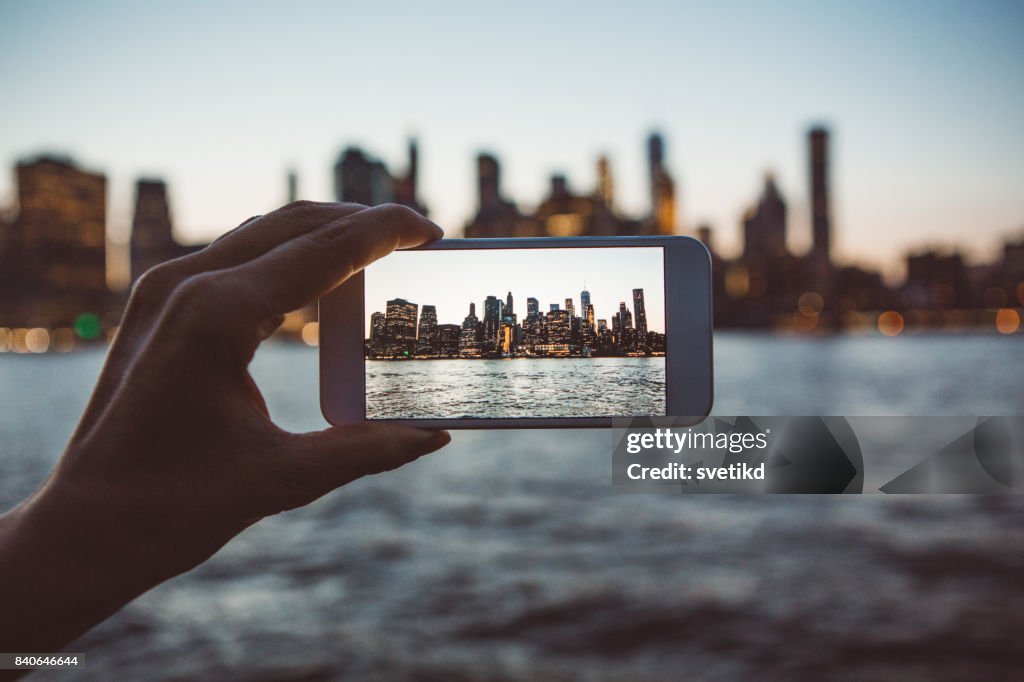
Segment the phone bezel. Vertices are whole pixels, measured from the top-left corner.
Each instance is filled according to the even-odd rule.
[[[690,417],[695,423],[710,413],[713,397],[712,291],[710,255],[701,241],[686,236],[644,236],[640,237],[588,237],[546,238],[444,239],[409,250],[469,250],[492,249],[663,247],[664,258],[666,342],[666,412],[669,417]],[[634,415],[586,417],[447,418],[443,419],[365,419],[364,302],[364,273],[360,271],[323,297],[319,303],[319,341],[321,410],[328,423],[339,425],[367,422],[431,428],[456,429],[561,428],[611,428],[613,419],[663,415]],[[343,323],[354,319],[360,322],[356,325]]]

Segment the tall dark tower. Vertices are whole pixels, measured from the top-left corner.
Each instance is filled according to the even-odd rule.
[[[614,202],[614,184],[612,172],[608,157],[601,155],[598,160],[597,165],[598,181],[597,194],[607,207],[611,208]]]
[[[828,156],[829,132],[825,127],[818,126],[809,130],[809,159],[813,252],[816,261],[826,265],[830,263],[831,231],[829,187],[829,160]]]
[[[407,179],[409,186],[409,191],[413,199],[416,200],[418,195],[418,142],[416,138],[411,138],[408,142],[408,162]]]
[[[478,188],[479,205],[481,210],[497,207],[500,203],[500,168],[497,158],[487,153],[481,153],[477,158]]]
[[[483,352],[492,352],[497,349],[499,331],[502,317],[502,301],[498,298],[494,296],[488,296],[484,302],[484,316],[483,320],[484,332],[484,341]]]
[[[660,133],[656,132],[652,132],[649,136],[647,141],[648,167],[650,178],[653,179],[655,170],[663,165],[664,161],[664,141]]]
[[[418,329],[416,348],[417,353],[421,354],[428,355],[437,350],[435,346],[436,337],[437,321],[436,306],[426,304],[421,307]]]
[[[176,257],[176,243],[173,236],[166,184],[160,179],[139,179],[136,184],[135,206],[130,240],[131,280],[133,284],[147,270],[158,264]]]
[[[643,344],[646,344],[646,336],[648,331],[644,295],[643,288],[639,288],[632,291],[636,328],[638,336],[638,341]]]
[[[481,325],[475,313],[475,303],[470,303],[468,316],[464,319],[459,339],[459,351],[461,355],[471,357],[480,355],[480,341]]]
[[[418,143],[416,138],[410,138],[407,146],[408,160],[408,166],[405,174],[394,181],[394,197],[396,202],[411,208],[423,215],[427,215],[427,207],[419,200],[418,193]]]
[[[650,197],[650,215],[649,224],[655,234],[670,234],[675,231],[676,211],[675,183],[666,167],[664,159],[664,140],[660,133],[652,132],[649,136],[647,142],[647,148]]]
[[[288,203],[292,203],[298,200],[298,177],[297,172],[293,169],[288,171],[287,179]]]

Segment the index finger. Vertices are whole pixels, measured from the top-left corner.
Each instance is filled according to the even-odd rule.
[[[225,285],[243,299],[223,301],[226,306],[234,306],[243,301],[250,304],[247,308],[256,311],[259,320],[295,310],[313,301],[374,261],[397,249],[408,248],[441,238],[444,231],[434,223],[411,209],[400,205],[386,204],[344,216],[318,229],[288,241],[241,265],[214,273],[222,278]]]

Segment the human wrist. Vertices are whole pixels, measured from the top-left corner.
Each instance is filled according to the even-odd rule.
[[[0,584],[6,615],[2,639],[8,650],[39,651],[56,651],[121,608],[126,603],[167,577],[157,574],[154,562],[145,560],[133,550],[133,540],[125,525],[112,520],[118,505],[111,497],[86,490],[54,473],[30,498],[0,518]]]

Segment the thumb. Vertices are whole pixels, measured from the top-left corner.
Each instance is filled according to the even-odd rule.
[[[363,423],[295,435],[280,458],[288,484],[288,508],[305,505],[325,494],[358,478],[395,469],[447,445],[452,440],[448,432],[381,424]]]

